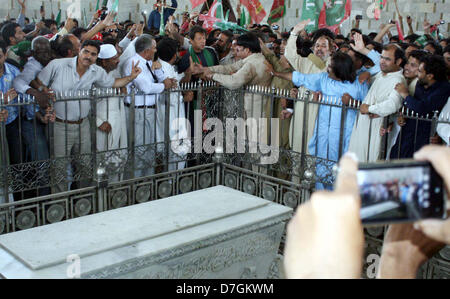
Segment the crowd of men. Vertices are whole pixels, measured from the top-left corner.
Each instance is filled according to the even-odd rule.
[[[45,130],[48,122],[54,122],[54,154],[56,158],[91,152],[90,124],[88,118],[91,107],[90,102],[53,101],[54,93],[87,90],[93,87],[120,88],[128,95],[133,88],[143,93],[134,98],[135,146],[164,141],[165,98],[157,96],[176,87],[182,82],[214,81],[228,89],[236,89],[251,85],[288,89],[295,98],[305,88],[312,91],[311,100],[316,101],[328,97],[338,98],[341,105],[359,106],[359,110],[348,110],[345,121],[341,121],[341,108],[336,106],[316,105],[309,107],[307,123],[304,118],[305,102],[277,98],[272,106],[268,97],[244,95],[246,117],[279,117],[279,146],[301,152],[303,147],[303,130],[307,130],[307,150],[311,155],[335,161],[346,151],[355,152],[361,162],[381,160],[382,135],[389,133],[387,158],[406,158],[429,142],[450,143],[450,125],[438,125],[436,135],[430,136],[432,122],[392,116],[405,108],[421,116],[432,115],[436,112],[445,116],[450,112],[448,75],[450,67],[450,40],[434,34],[437,26],[424,21],[424,36],[411,32],[402,40],[390,33],[396,24],[384,24],[378,33],[363,34],[355,27],[347,37],[324,28],[308,34],[304,29],[310,20],[301,22],[289,31],[281,32],[268,25],[252,24],[243,32],[216,29],[206,31],[198,14],[183,13],[182,24],[177,24],[173,15],[177,6],[176,0],[164,11],[165,33],[159,33],[161,0],[148,20],[136,24],[130,20],[115,22],[115,14],[110,12],[103,20],[99,12],[94,15],[89,25],[82,27],[76,19],[69,18],[59,25],[53,20],[45,18],[45,11],[41,11],[43,20],[33,25],[27,21],[25,0],[19,2],[23,9],[16,20],[10,19],[1,24],[0,57],[0,88],[5,104],[17,102],[17,98],[31,96],[35,104],[24,106],[3,106],[0,118],[5,123],[10,165],[48,159],[50,150]],[[115,96],[97,103],[97,151],[126,148],[130,128],[127,128],[131,98]],[[208,114],[208,106],[191,91],[185,91],[181,96],[169,93],[170,122],[183,116],[192,121],[195,110],[201,110],[204,120]],[[176,140],[186,138],[189,134],[186,123],[178,123],[168,131],[173,146],[182,148],[179,152],[187,152],[190,144],[181,144]],[[152,174],[152,169],[136,171],[136,176]],[[54,192],[67,191],[67,185],[59,184]],[[184,167],[184,163],[178,163],[174,169]],[[45,189],[40,194],[48,194],[51,190]],[[323,172],[318,164],[317,173]]]

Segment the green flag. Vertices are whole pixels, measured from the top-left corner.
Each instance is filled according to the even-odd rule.
[[[227,10],[225,18],[225,21],[228,21],[229,19],[229,14],[230,10]]]
[[[114,12],[118,13],[118,10],[119,0],[109,0],[107,5],[108,11],[116,11]]]
[[[160,23],[159,34],[160,36],[164,36],[165,34],[164,16],[164,8],[162,5],[160,14],[161,16]]]
[[[61,9],[60,9],[57,16],[55,20],[57,24],[58,28],[59,27],[61,20]]]
[[[99,4],[100,0],[97,0],[95,11],[96,13],[100,8],[100,2]]]
[[[245,27],[243,26],[247,25],[251,23],[251,18],[249,13],[246,7],[244,6],[242,6],[241,9],[240,22],[240,26]]]
[[[223,9],[222,0],[217,0],[217,4],[218,4],[216,11],[216,18],[223,20],[224,18]]]

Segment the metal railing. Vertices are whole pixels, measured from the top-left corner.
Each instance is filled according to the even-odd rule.
[[[84,121],[79,124],[59,122],[40,123],[38,118],[27,119],[24,109],[31,102],[32,111],[39,110],[32,99],[6,105],[0,107],[18,107],[17,128],[0,122],[1,154],[0,184],[4,203],[0,203],[0,234],[8,233],[57,222],[219,185],[224,185],[293,208],[309,199],[311,193],[318,187],[330,186],[334,181],[335,164],[341,155],[348,150],[351,126],[359,120],[359,102],[353,101],[344,106],[340,99],[325,96],[315,99],[310,91],[301,89],[296,98],[291,98],[289,90],[280,90],[268,87],[252,86],[237,90],[228,90],[210,83],[188,83],[175,90],[166,91],[157,97],[155,115],[146,126],[148,108],[139,106],[139,97],[144,95],[133,89],[129,95],[122,95],[119,90],[94,88],[87,91],[56,94],[56,101],[49,104],[60,112],[58,118],[62,118],[75,111],[70,108],[78,106],[80,113],[84,104],[88,110]],[[450,124],[448,116],[444,119],[438,117],[437,113],[422,116],[403,108],[398,114],[382,119],[385,128],[399,116],[407,119],[413,128],[414,148],[420,134],[433,136],[438,124]],[[251,135],[252,123],[242,127],[228,125],[227,120],[277,117],[281,108],[280,99],[293,102],[294,113],[289,119],[257,122],[257,138]],[[435,259],[424,267],[422,277],[448,276],[450,261],[448,249],[444,249]],[[380,251],[384,228],[366,228],[367,257]],[[104,119],[116,123],[120,118],[119,125],[126,125],[123,133],[114,135],[127,140],[112,140],[98,129]],[[380,146],[380,160],[388,157],[393,142],[389,140],[394,133],[384,134]],[[21,158],[15,163],[9,162],[11,132],[15,132],[20,147],[13,151]],[[182,94],[189,91],[194,92],[195,103],[184,104]],[[189,120],[192,128],[185,127],[181,133],[182,124],[177,118]],[[319,129],[316,119],[333,119]],[[278,156],[274,163],[262,163],[267,156]],[[219,121],[208,127],[203,125],[205,119],[215,119]],[[81,151],[83,131],[88,132],[87,143]],[[328,131],[333,133],[314,141],[313,137]],[[69,137],[71,126],[74,136],[70,142],[81,146],[70,146]],[[137,130],[150,139],[138,139]],[[62,154],[58,154],[55,145],[62,144]],[[63,192],[56,192],[58,184],[65,186]],[[333,140],[321,145],[330,135]],[[122,106],[126,96],[129,107]],[[124,113],[114,112],[115,107]],[[396,138],[401,141],[403,132]],[[181,150],[176,153],[177,144]]]
[[[221,146],[224,152],[224,162],[299,183],[311,189],[331,186],[334,180],[334,167],[340,156],[349,149],[349,144],[354,124],[358,122],[360,102],[354,100],[344,106],[339,98],[323,96],[314,100],[310,91],[302,89],[296,98],[289,97],[289,91],[253,85],[241,90],[228,90],[209,83],[188,83],[175,90],[166,91],[159,95],[145,95],[133,89],[129,95],[122,95],[118,89],[94,89],[56,94],[56,101],[49,104],[56,112],[56,122],[42,123],[38,117],[29,118],[29,110],[36,111],[39,107],[31,100],[1,106],[13,107],[19,111],[17,118],[10,124],[0,123],[0,150],[2,166],[0,172],[0,183],[3,202],[18,200],[91,186],[99,168],[104,168],[111,181],[118,181],[211,162],[214,149]],[[439,118],[437,112],[423,116],[403,107],[401,112],[383,119],[382,127],[386,128],[401,115],[413,132],[408,132],[409,141],[413,138],[412,150],[418,150],[417,141],[425,135],[433,136],[439,123],[450,125],[449,119]],[[384,135],[380,144],[379,159],[402,157],[402,143],[404,130],[398,130]],[[294,114],[287,120],[277,119],[281,98],[293,102]],[[142,103],[142,97],[155,97],[156,109],[138,106]],[[182,102],[182,94],[188,91],[195,92],[196,104]],[[113,133],[107,134],[98,129],[106,120],[110,124],[109,128]],[[251,136],[251,117],[256,121],[256,139]],[[245,122],[243,127],[236,121],[230,127],[228,120],[241,119]],[[278,158],[264,164],[263,159],[271,155]],[[216,120],[210,128],[205,128],[206,120]],[[367,149],[372,139],[369,132]],[[69,123],[60,121],[69,118]],[[123,105],[125,98],[129,104]],[[371,118],[369,128],[373,127]],[[209,142],[209,149],[204,145]]]

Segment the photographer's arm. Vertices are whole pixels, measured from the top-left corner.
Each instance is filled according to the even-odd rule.
[[[318,191],[313,194],[310,200],[298,207],[294,216],[288,224],[284,257],[284,264],[287,278],[361,278],[364,244],[363,228],[360,217],[360,209],[361,203],[356,176],[358,165],[354,154],[346,153],[339,162],[339,172],[336,182],[335,190],[331,192]]]

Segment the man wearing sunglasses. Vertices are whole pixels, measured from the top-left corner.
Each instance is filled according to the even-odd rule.
[[[115,23],[105,28],[104,32],[110,35],[115,39],[117,39],[118,33],[119,31],[117,27],[117,23],[116,25]]]

